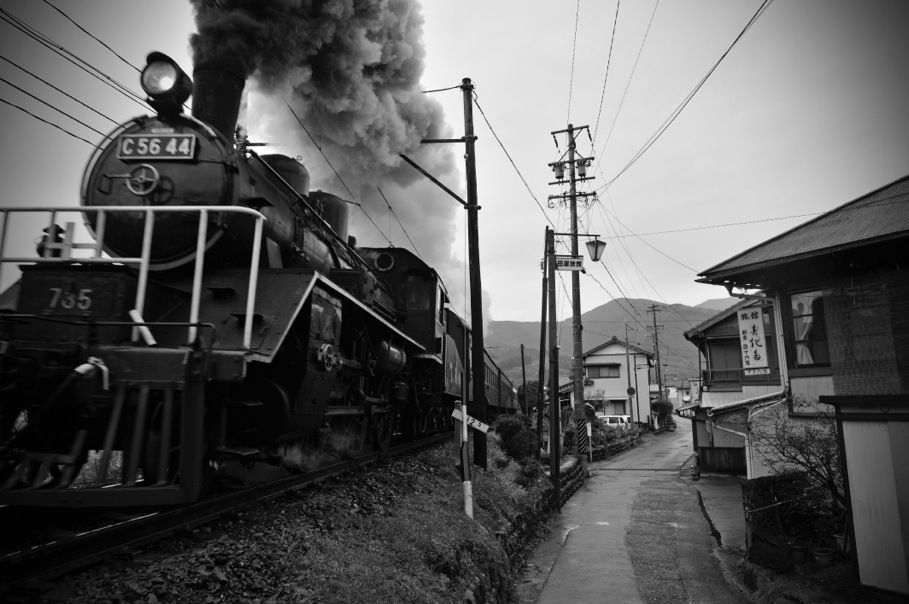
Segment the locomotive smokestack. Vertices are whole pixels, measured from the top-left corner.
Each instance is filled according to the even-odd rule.
[[[222,56],[217,58],[206,59],[195,66],[193,77],[192,115],[209,124],[226,137],[228,141],[233,141],[246,75],[243,63],[239,59],[229,56]]]

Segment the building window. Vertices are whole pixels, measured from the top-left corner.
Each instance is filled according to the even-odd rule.
[[[587,366],[587,376],[592,379],[601,378],[620,378],[620,369],[621,365],[617,364],[609,364],[605,365],[593,365]]]
[[[795,361],[795,367],[825,366],[830,364],[824,307],[824,291],[812,291],[790,295],[790,302],[792,320]]]

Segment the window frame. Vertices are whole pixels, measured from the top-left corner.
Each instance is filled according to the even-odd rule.
[[[789,292],[786,297],[786,323],[788,360],[787,364],[791,370],[812,373],[829,371],[831,367],[830,350],[830,341],[825,300],[832,292],[822,287]],[[811,311],[798,314],[794,305],[798,302],[798,298],[808,296],[813,294],[817,295],[805,301],[812,305]],[[816,358],[821,351],[814,347],[823,344],[822,362],[817,362]],[[808,317],[809,323],[803,322],[800,327],[795,321]],[[811,355],[811,362],[800,360],[800,354],[804,360],[804,354]],[[823,338],[816,337],[816,333],[821,327]],[[819,300],[820,304],[818,308],[813,307]],[[800,334],[803,330],[811,330]]]
[[[585,366],[586,374],[589,379],[617,379],[621,378],[621,371],[622,363],[598,363]],[[599,371],[606,368],[615,368],[615,375],[592,375],[591,371],[595,369]]]

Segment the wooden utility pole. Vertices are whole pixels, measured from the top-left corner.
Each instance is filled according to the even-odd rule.
[[[663,400],[663,391],[662,372],[658,337],[657,314],[660,306],[652,305],[646,310],[653,315],[653,332],[657,379],[659,390],[659,399]]]
[[[544,399],[546,346],[547,308],[547,288],[549,268],[549,230],[547,226],[544,238],[544,251],[542,267],[542,301],[540,339],[540,359],[538,371],[538,385],[537,389],[538,397],[537,422],[537,436],[538,442],[537,457],[538,461],[540,457],[540,449],[542,445],[542,430],[545,400]]]
[[[572,371],[574,404],[573,411],[575,434],[575,449],[582,471],[586,474],[587,459],[589,450],[584,398],[584,376],[579,272],[575,269],[572,273],[572,311],[573,345]],[[572,258],[578,258],[577,198],[592,195],[587,193],[578,193],[576,184],[580,180],[589,180],[586,176],[586,167],[591,158],[577,158],[575,132],[589,128],[587,126],[575,127],[569,123],[567,129],[551,132],[554,136],[560,133],[568,133],[568,158],[566,162],[556,162],[561,172],[567,163],[569,178],[569,192],[567,196],[569,203],[571,227],[570,233]],[[565,198],[564,194],[550,197]],[[578,168],[581,168],[580,179],[577,175]]]
[[[485,395],[485,368],[481,277],[480,270],[478,223],[477,182],[476,178],[475,145],[476,138],[474,134],[472,105],[474,88],[469,78],[463,78],[462,85],[465,126],[465,152],[467,191],[467,219],[469,261],[472,339],[472,366],[473,400],[469,414],[481,422],[487,422],[487,403]],[[485,436],[474,435],[474,464],[487,469],[487,445]]]
[[[399,154],[400,157],[465,207],[468,213],[467,228],[469,255],[468,261],[471,317],[471,379],[473,390],[473,400],[469,406],[469,413],[472,417],[485,423],[488,417],[487,410],[488,401],[485,396],[485,370],[481,280],[480,269],[478,223],[477,181],[476,177],[475,146],[476,138],[473,127],[473,87],[470,78],[463,78],[461,88],[463,95],[465,134],[462,138],[448,139],[423,139],[420,143],[464,143],[467,187],[467,201],[464,200],[406,155]],[[474,439],[474,464],[487,468],[487,449],[485,436],[476,435]],[[465,362],[468,354],[465,346]]]
[[[625,331],[625,361],[627,377],[627,387],[626,391],[628,404],[628,413],[632,418],[632,422],[639,421],[639,418],[635,418],[632,412],[632,397],[634,392],[631,385],[631,375],[636,372],[636,367],[631,366],[629,358],[628,326],[626,322],[624,325]]]
[[[560,453],[561,443],[559,386],[558,381],[559,352],[556,315],[555,268],[555,257],[554,232],[547,227],[546,232],[546,264],[548,275],[549,318],[549,331],[550,393],[550,476],[554,489],[554,500],[557,508],[561,508],[560,483]]]
[[[527,393],[526,372],[524,350],[524,344],[520,344],[521,356],[522,380],[522,389],[524,396],[524,402],[522,408],[523,413],[527,415],[529,411],[529,407],[527,399]]]

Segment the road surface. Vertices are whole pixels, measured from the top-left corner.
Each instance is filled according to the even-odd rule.
[[[590,477],[582,488],[565,504],[549,538],[538,546],[528,560],[518,586],[518,595],[522,603],[666,602],[733,603],[746,601],[739,592],[725,581],[713,551],[716,545],[688,474],[680,469],[693,453],[690,422],[678,422],[678,430],[649,436],[639,446],[609,459],[589,464]]]

